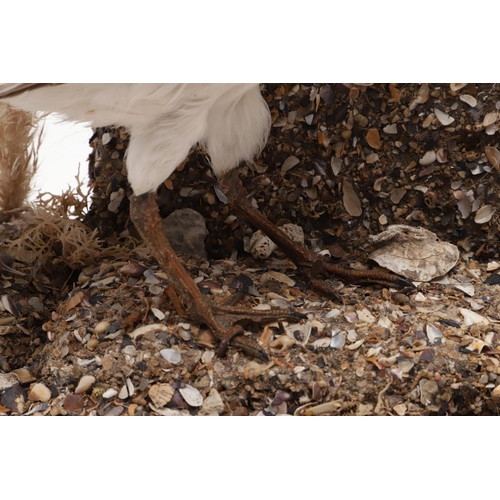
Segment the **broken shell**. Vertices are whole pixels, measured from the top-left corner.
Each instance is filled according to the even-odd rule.
[[[463,94],[459,96],[460,100],[461,100],[466,103],[470,106],[472,107],[476,107],[477,103],[477,99],[472,96],[468,94]]]
[[[350,216],[357,217],[362,214],[362,210],[361,201],[358,196],[354,188],[352,183],[349,179],[345,178],[342,184],[343,192],[343,202],[345,209]]]
[[[489,347],[487,343],[479,339],[474,339],[466,348],[466,350],[473,352],[481,353],[482,349],[485,347]]]
[[[425,166],[429,165],[435,161],[437,157],[436,152],[432,150],[430,150],[425,153],[423,157],[419,160],[419,164],[423,166]]]
[[[443,126],[447,126],[454,122],[456,120],[455,119],[446,113],[442,111],[437,108],[434,108],[434,112],[438,120]]]
[[[127,378],[126,380],[126,384],[129,397],[133,396],[135,392],[135,389],[133,384],[130,378]]]
[[[460,90],[466,86],[467,86],[467,83],[451,83],[450,85],[450,89],[454,92],[456,92]]]
[[[429,340],[431,344],[439,344],[442,339],[443,335],[440,329],[435,326],[435,325],[428,323],[426,326],[426,333]]]
[[[75,390],[75,394],[80,394],[85,393],[92,387],[96,380],[94,376],[88,375],[84,375],[80,380]]]
[[[375,317],[366,307],[362,306],[358,309],[357,309],[356,313],[358,317],[359,321],[366,323],[373,323],[377,322]]]
[[[130,335],[132,339],[136,340],[140,337],[149,333],[154,333],[154,334],[162,332],[167,332],[168,328],[164,325],[160,324],[152,324],[148,325],[145,325],[138,328],[133,331]]]
[[[486,114],[483,121],[483,126],[486,127],[487,127],[495,123],[498,117],[498,113],[495,111],[494,111]]]
[[[346,346],[346,349],[353,350],[354,350],[358,348],[364,343],[364,339],[360,339],[354,343]]]
[[[11,373],[0,373],[0,391],[3,391],[9,388],[19,384],[19,378],[15,375]]]
[[[185,386],[179,389],[179,391],[183,398],[189,406],[196,407],[200,407],[203,403],[203,397],[199,391],[194,387],[189,385],[185,385]]]
[[[495,210],[492,205],[485,205],[478,210],[474,219],[474,221],[478,224],[483,224],[489,222],[495,212]]]
[[[500,385],[498,385],[492,390],[491,394],[492,398],[499,402],[500,398]]]
[[[500,268],[500,263],[496,261],[490,261],[492,262],[488,262],[487,267],[487,271],[494,271]]]
[[[280,352],[288,350],[291,347],[296,343],[296,340],[285,334],[280,336],[268,345],[272,348],[280,348]]]
[[[245,379],[255,379],[270,369],[275,364],[272,361],[267,364],[262,364],[255,361],[249,361],[244,368],[243,374]],[[283,337],[289,338],[285,334]],[[292,340],[294,339],[289,339]]]
[[[487,159],[491,166],[498,169],[500,165],[500,152],[497,147],[487,146],[485,148],[485,154]]]
[[[128,263],[121,267],[119,271],[120,273],[133,278],[141,278],[144,272],[147,268],[137,263]]]
[[[305,345],[307,342],[310,336],[312,328],[312,324],[309,321],[304,324],[292,324],[285,327],[285,330],[288,336],[296,341],[301,345]]]
[[[428,405],[432,403],[433,397],[438,391],[439,389],[437,382],[433,380],[422,379],[419,383],[419,385],[421,396],[421,404]]]
[[[331,337],[330,347],[337,349],[341,348],[345,346],[346,338],[346,331],[334,330],[332,333],[332,339]]]
[[[31,401],[35,401],[48,402],[51,398],[51,391],[42,383],[36,383],[32,388],[29,393],[28,398]]]
[[[214,388],[212,388],[208,396],[204,401],[198,415],[218,415],[222,413],[225,408],[224,403],[218,391]]]
[[[464,318],[465,322],[465,326],[470,326],[478,324],[479,325],[487,325],[490,323],[488,319],[482,316],[475,312],[468,310],[464,308],[460,308],[459,311]]]
[[[262,274],[261,279],[260,278],[261,283],[265,283],[267,281],[271,281],[271,280],[283,283],[289,287],[293,287],[295,285],[295,281],[290,278],[286,275],[282,273],[275,271],[269,271]]]
[[[156,308],[152,307],[151,310],[151,311],[157,319],[161,321],[161,320],[165,319],[165,315],[163,312]]]
[[[160,354],[165,360],[174,365],[178,364],[181,360],[181,354],[176,351],[173,349],[164,349],[160,351]]]
[[[397,124],[395,123],[391,123],[393,124],[386,125],[383,129],[384,133],[389,134],[396,134],[398,133],[397,128]]]
[[[163,407],[170,402],[175,392],[173,388],[170,384],[156,384],[151,386],[148,392],[148,396],[149,396],[154,406],[158,408],[162,408]]]
[[[128,398],[128,392],[127,387],[125,384],[120,390],[118,394],[118,398],[123,400],[127,398]]]
[[[283,163],[281,167],[281,174],[284,174],[293,168],[298,164],[300,163],[300,160],[294,156],[289,156]]]

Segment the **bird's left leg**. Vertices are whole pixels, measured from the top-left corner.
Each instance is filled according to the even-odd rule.
[[[319,278],[326,275],[335,276],[349,283],[376,283],[398,287],[413,286],[413,284],[398,276],[390,273],[370,270],[365,271],[349,269],[326,260],[311,250],[292,241],[285,232],[275,225],[253,206],[248,199],[248,195],[239,178],[237,168],[224,173],[219,180],[221,188],[226,196],[231,207],[251,224],[262,231],[279,246],[282,251],[295,263],[300,271],[304,274],[314,289],[321,293],[337,297],[336,293],[330,285]]]
[[[206,297],[202,295],[194,281],[172,248],[161,226],[161,220],[154,193],[150,192],[139,196],[132,196],[130,200],[130,212],[131,218],[136,228],[149,247],[161,268],[167,275],[174,289],[186,308],[191,319],[199,323],[206,324],[220,341],[219,348],[219,354],[223,354],[228,345],[238,348],[259,359],[268,360],[268,356],[264,349],[253,339],[243,336],[243,328],[239,325],[232,326],[234,317],[247,318],[259,321],[272,321],[278,319],[290,319],[299,320],[304,316],[294,311],[278,310],[261,311],[247,310],[242,308],[226,307],[218,308],[209,303]]]

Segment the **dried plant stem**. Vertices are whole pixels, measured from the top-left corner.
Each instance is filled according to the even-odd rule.
[[[10,218],[10,212],[15,211],[24,205],[31,189],[31,181],[38,169],[38,154],[43,130],[37,131],[36,126],[40,118],[34,114],[13,108],[0,101],[0,211],[5,221]]]

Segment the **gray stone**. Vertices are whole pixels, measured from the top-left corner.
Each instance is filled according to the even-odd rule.
[[[205,258],[207,257],[204,241],[208,233],[204,217],[200,214],[192,209],[187,208],[176,210],[162,221],[162,227],[166,234],[172,247],[177,254],[181,254],[189,257],[194,256]]]

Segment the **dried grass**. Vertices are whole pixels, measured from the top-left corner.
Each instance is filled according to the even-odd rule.
[[[15,258],[20,261],[38,268],[43,268],[50,263],[50,267],[65,265],[73,269],[80,269],[85,266],[98,264],[103,259],[109,257],[124,259],[130,258],[131,250],[122,246],[105,247],[104,242],[97,236],[97,230],[91,231],[81,220],[86,213],[89,200],[89,195],[84,192],[82,179],[77,175],[77,186],[66,191],[59,195],[47,193],[41,193],[28,211],[23,214],[23,230],[19,237],[8,242],[8,253]]]
[[[78,173],[76,177],[77,186],[57,195],[49,193],[40,193],[35,201],[27,205],[26,200],[31,188],[31,180],[36,172],[38,164],[38,152],[41,142],[41,134],[34,129],[39,119],[32,114],[12,108],[4,103],[0,102],[0,214],[4,221],[11,221],[8,226],[17,228],[7,241],[3,241],[0,250],[38,270],[48,267],[54,269],[61,265],[76,269],[97,264],[104,258],[110,257],[125,259],[130,258],[131,249],[120,246],[106,247],[102,240],[98,238],[97,230],[91,231],[82,221],[85,217],[90,200]],[[134,247],[133,242],[128,242],[127,246]]]
[[[0,211],[3,215],[3,220],[9,220],[12,216],[11,214],[21,208],[25,203],[31,188],[31,181],[38,169],[38,154],[43,130],[37,131],[36,126],[40,118],[33,114],[14,108],[0,101]]]

